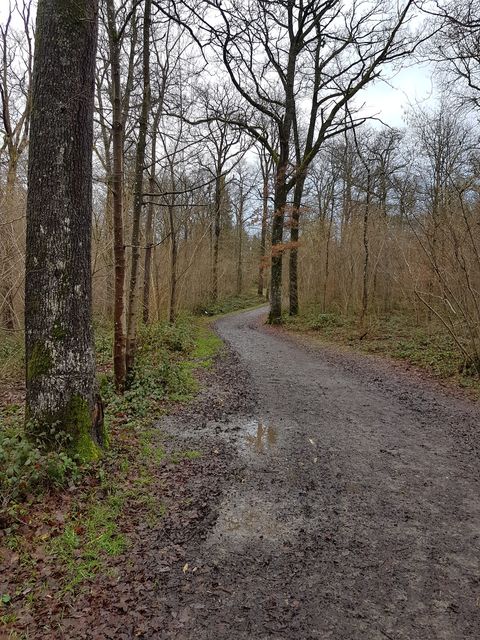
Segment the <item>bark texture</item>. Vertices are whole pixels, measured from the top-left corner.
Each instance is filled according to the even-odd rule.
[[[135,163],[135,174],[132,233],[132,251],[131,266],[128,296],[127,323],[126,352],[126,368],[127,384],[132,381],[136,349],[138,305],[138,284],[140,253],[140,225],[143,201],[143,182],[146,148],[146,139],[150,106],[150,48],[151,0],[146,0],[144,11],[143,40],[143,90],[141,110],[139,120],[139,129]]]
[[[224,179],[220,172],[221,169],[218,170],[215,185],[215,202],[213,236],[213,253],[212,276],[212,301],[215,302],[218,300],[218,268],[219,250],[221,227],[221,220],[223,195],[224,183]]]
[[[290,240],[289,275],[289,314],[292,316],[298,315],[299,311],[298,290],[298,253],[299,233],[300,217],[303,194],[306,175],[304,174],[298,178],[295,186],[292,213],[291,221]]]
[[[94,348],[91,315],[92,156],[94,76],[97,30],[97,0],[40,0],[38,5],[34,70],[32,115],[28,173],[26,281],[26,308],[25,313],[26,347],[27,424],[32,438],[58,447],[60,438],[64,447],[84,459],[98,457],[104,438],[101,404],[96,392]]]
[[[288,191],[286,183],[286,176],[288,153],[288,148],[287,153],[283,155],[284,160],[277,166],[276,175],[274,205],[274,211],[272,223],[272,238],[271,243],[272,247],[271,266],[271,305],[268,319],[271,324],[281,324],[282,320],[282,286],[283,238],[283,234],[285,213]]]
[[[112,152],[113,156],[112,189],[113,224],[114,245],[113,249],[114,257],[114,335],[113,354],[115,386],[117,391],[122,393],[125,387],[126,369],[125,355],[126,343],[124,309],[125,281],[125,272],[126,268],[123,217],[123,202],[124,176],[123,155],[124,133],[124,119],[122,105],[120,71],[120,44],[115,23],[115,8],[113,0],[107,0],[107,12],[112,90]]]
[[[259,296],[264,296],[264,283],[265,261],[266,249],[267,233],[268,211],[269,187],[269,173],[267,168],[264,169],[262,162],[262,175],[263,179],[262,200],[262,210],[261,229],[260,248],[258,282],[258,287],[257,292]]]

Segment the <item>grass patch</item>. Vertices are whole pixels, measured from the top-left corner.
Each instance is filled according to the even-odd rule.
[[[333,313],[321,313],[312,308],[296,318],[285,317],[285,327],[290,330],[309,333],[327,341],[348,346],[362,352],[381,355],[404,361],[424,369],[435,377],[452,380],[460,386],[473,389],[480,393],[480,381],[477,376],[469,375],[462,371],[464,359],[453,339],[442,327],[433,323],[428,327],[418,326],[413,318],[399,314],[383,317],[369,318],[364,327],[360,328],[356,318],[343,316]]]
[[[123,552],[127,544],[125,536],[119,531],[118,520],[121,514],[125,499],[124,492],[120,490],[109,496],[101,503],[95,504],[86,511],[78,514],[78,518],[73,517],[65,527],[61,534],[53,538],[47,548],[48,553],[62,565],[64,572],[62,593],[73,592],[81,583],[94,577],[97,572],[103,565],[106,556],[116,556]]]
[[[198,391],[197,371],[211,366],[223,343],[209,327],[206,319],[186,315],[180,317],[175,325],[160,323],[144,327],[140,331],[135,375],[132,387],[121,397],[114,392],[112,364],[112,333],[99,326],[96,331],[96,350],[101,372],[99,380],[110,444],[102,459],[88,466],[80,466],[75,460],[65,459],[62,453],[41,451],[28,443],[23,434],[24,408],[19,403],[0,407],[0,507],[5,533],[0,546],[0,573],[8,572],[10,584],[7,593],[12,600],[0,606],[0,628],[14,625],[17,612],[35,612],[36,601],[50,594],[61,602],[63,598],[74,597],[82,585],[107,569],[112,558],[127,551],[129,543],[129,532],[139,519],[149,527],[158,526],[166,511],[163,499],[164,488],[158,476],[158,468],[165,459],[178,463],[195,460],[201,455],[199,451],[187,450],[166,454],[163,434],[152,425],[173,403],[190,401]],[[17,557],[15,572],[1,563],[12,554]]]
[[[195,460],[201,457],[201,452],[197,450],[185,450],[187,451],[175,452],[171,456],[171,461],[175,464],[177,464],[183,460]]]
[[[210,326],[211,320],[206,321],[200,318],[197,324],[197,336],[195,346],[191,353],[189,358],[184,362],[184,366],[191,371],[197,368],[209,368],[213,365],[214,359],[222,349],[223,345],[222,341],[212,330]]]
[[[9,332],[0,330],[0,381],[11,382],[16,382],[23,379],[24,372],[25,353],[24,350],[24,337],[22,332]]]

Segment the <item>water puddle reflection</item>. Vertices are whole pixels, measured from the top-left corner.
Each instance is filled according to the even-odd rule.
[[[276,428],[272,426],[263,424],[263,422],[259,421],[256,424],[256,431],[254,431],[255,427],[255,423],[252,423],[252,433],[247,434],[247,441],[251,448],[253,448],[258,453],[265,453],[267,450],[272,448],[276,445],[278,436]]]

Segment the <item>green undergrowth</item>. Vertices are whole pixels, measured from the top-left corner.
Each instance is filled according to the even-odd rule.
[[[196,370],[211,366],[214,358],[221,347],[221,341],[211,330],[205,320],[188,315],[182,315],[173,326],[165,322],[142,327],[139,334],[135,371],[131,386],[122,396],[116,394],[113,382],[112,359],[112,331],[99,326],[96,332],[96,351],[100,370],[99,379],[100,393],[104,403],[107,434],[113,427],[120,426],[127,429],[133,426],[148,425],[166,411],[173,402],[188,402],[198,391]],[[45,449],[34,445],[24,436],[24,404],[0,404],[0,521],[8,515],[8,511],[32,493],[39,493],[51,488],[59,488],[75,478],[83,467],[75,458],[62,453],[62,446]]]
[[[22,332],[14,332],[0,331],[0,381],[15,383],[22,379],[24,374],[24,338]]]
[[[0,631],[15,624],[16,616],[34,612],[35,602],[52,594],[59,602],[75,592],[98,573],[113,571],[112,558],[128,551],[135,523],[150,527],[159,526],[167,508],[163,500],[164,484],[158,470],[165,461],[175,464],[193,464],[203,454],[195,449],[173,450],[154,422],[175,403],[191,401],[199,389],[198,372],[212,365],[222,346],[221,340],[213,333],[206,319],[184,315],[173,325],[161,323],[142,328],[139,336],[137,362],[132,387],[121,397],[114,392],[111,356],[112,336],[108,330],[97,327],[96,344],[100,372],[99,379],[110,443],[101,460],[87,466],[60,453],[45,452],[31,445],[23,435],[24,410],[21,404],[0,406],[0,493],[2,500],[0,511],[0,575],[3,558],[13,553],[19,557],[16,575],[5,593],[0,593]]]
[[[404,361],[424,369],[434,376],[443,379],[449,379],[462,386],[480,392],[480,381],[477,376],[471,375],[463,370],[464,359],[453,339],[442,326],[433,323],[428,326],[419,326],[412,317],[396,313],[385,317],[370,317],[361,327],[356,317],[346,317],[336,313],[322,313],[314,309],[309,309],[297,317],[293,318],[288,316],[284,317],[284,326],[289,330],[311,334],[325,341],[341,344],[366,353],[381,355]]]
[[[198,368],[210,368],[213,364],[215,356],[220,352],[223,346],[223,342],[210,328],[211,321],[206,319],[197,319],[197,336],[194,349],[192,351],[189,358],[183,362],[183,366],[191,372]]]
[[[117,489],[114,493],[84,510],[78,508],[78,504],[74,508],[61,532],[53,536],[46,546],[47,553],[61,565],[64,573],[61,589],[62,593],[71,592],[84,581],[92,579],[101,568],[105,561],[106,557],[115,557],[125,550],[127,543],[126,537],[119,529],[118,521],[126,500],[125,492]]]

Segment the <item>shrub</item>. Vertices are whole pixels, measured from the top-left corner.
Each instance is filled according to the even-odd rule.
[[[79,469],[76,461],[60,450],[54,451],[37,446],[28,440],[22,431],[8,429],[0,431],[0,519],[8,521],[8,517],[14,505],[23,500],[30,494],[64,486],[70,479],[78,477]]]
[[[339,327],[343,326],[343,322],[341,318],[337,315],[333,313],[315,313],[307,316],[307,323],[309,328],[313,330],[318,330],[326,328]]]

